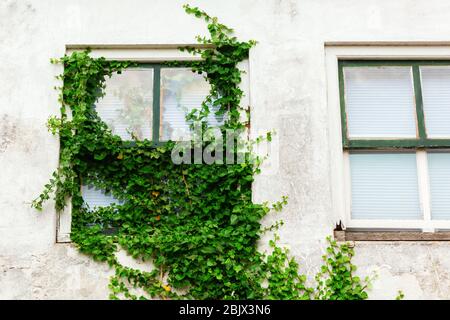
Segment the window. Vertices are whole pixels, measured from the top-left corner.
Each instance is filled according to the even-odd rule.
[[[157,144],[170,140],[179,141],[189,137],[190,129],[189,123],[185,119],[185,115],[194,108],[200,108],[205,97],[209,92],[210,86],[203,76],[192,72],[190,68],[169,66],[167,62],[174,61],[197,61],[201,57],[196,57],[185,51],[180,51],[177,45],[115,45],[110,47],[101,45],[91,46],[91,57],[104,57],[111,60],[127,60],[139,62],[139,67],[126,69],[120,74],[113,74],[112,78],[107,78],[105,94],[95,105],[96,110],[114,134],[118,135],[124,140],[131,140],[133,135],[140,139],[148,139]],[[86,204],[91,208],[106,206],[112,203],[122,203],[110,194],[89,185],[83,185],[81,191]],[[57,243],[70,242],[71,224],[71,207],[69,206],[59,214],[57,222]],[[242,110],[248,110],[249,103],[249,65],[248,60],[237,65],[244,72],[240,86],[244,93],[241,103]],[[218,126],[224,122],[224,117],[215,115],[217,109],[211,106],[207,120],[211,127]],[[85,45],[68,45],[67,50],[68,55],[73,51],[86,49]],[[188,46],[197,46],[197,44],[184,44]]]
[[[92,185],[82,185],[81,192],[83,199],[85,203],[90,209],[94,209],[98,207],[103,207],[108,206],[112,204],[122,204],[122,202],[114,197],[111,193],[106,193],[103,189],[99,189]]]
[[[114,134],[118,135],[124,140],[131,140],[133,135],[140,140],[145,139],[151,140],[156,144],[170,140],[185,140],[190,138],[190,125],[185,116],[195,108],[200,109],[202,103],[210,91],[210,86],[203,75],[192,72],[190,68],[182,67],[169,67],[163,64],[142,64],[137,68],[130,68],[125,70],[120,74],[114,73],[112,77],[106,79],[105,95],[94,105],[99,116],[108,126]],[[112,196],[90,186],[82,186],[82,196],[86,204],[91,208],[107,206],[118,201]],[[218,107],[211,106],[207,121],[210,126],[221,126],[224,121],[224,116],[217,116]]]
[[[421,229],[425,231],[433,231],[437,229],[450,229],[450,61],[357,61],[343,60],[338,63],[343,148],[348,180],[350,218],[346,220],[349,228]]]
[[[118,135],[125,140],[131,140],[133,135],[139,139],[151,139],[155,144],[170,140],[185,140],[190,138],[190,124],[186,120],[186,115],[194,109],[201,109],[201,105],[210,90],[210,86],[203,76],[192,72],[190,68],[176,67],[169,67],[163,64],[142,64],[137,68],[132,68],[125,70],[120,74],[115,73],[112,77],[106,80],[105,96],[100,99],[95,106],[97,113],[107,124],[114,134]],[[210,106],[210,113],[207,119],[210,126],[220,126],[224,121],[224,117],[215,115],[219,108],[215,106]]]

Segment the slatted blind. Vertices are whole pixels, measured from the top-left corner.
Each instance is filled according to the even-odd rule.
[[[98,207],[103,207],[108,206],[114,203],[121,204],[122,202],[117,199],[111,194],[107,194],[102,190],[95,187],[91,185],[82,185],[81,190],[81,194],[84,201],[89,207],[91,209]]]
[[[431,213],[432,219],[450,219],[450,153],[444,153],[430,152],[428,155],[429,177],[430,184],[431,206]]]
[[[210,89],[210,85],[204,78],[204,76],[193,72],[188,68],[163,68],[161,71],[161,112],[162,116],[161,141],[174,140],[185,140],[190,138],[190,124],[186,120],[186,115],[194,109],[201,109],[201,104],[209,93]],[[224,117],[219,117],[214,114],[219,108],[211,106],[210,113],[207,118],[209,126],[215,127],[223,124]]]
[[[425,66],[420,68],[423,100],[425,117],[425,121],[428,137],[450,137],[450,66]]]
[[[348,124],[348,129],[349,137],[416,137],[415,113],[413,85],[411,67],[344,67],[345,91],[345,100]]]
[[[353,219],[421,219],[422,217],[420,206],[418,184],[416,157],[415,153],[371,153],[357,154],[350,154],[351,190],[352,201],[351,204],[351,215]]]
[[[128,131],[132,132],[140,139],[152,139],[152,133],[151,128],[152,124],[153,104],[153,69],[149,68],[135,68],[125,70],[120,74],[114,73],[111,78],[107,78],[106,85],[105,96],[98,101],[95,106],[97,112],[101,118],[115,134],[119,135],[124,140],[131,140],[131,136]]]

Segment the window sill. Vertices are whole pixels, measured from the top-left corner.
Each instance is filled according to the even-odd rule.
[[[56,243],[59,244],[64,244],[71,243],[70,234],[71,233],[62,233],[57,235]]]
[[[413,231],[350,231],[346,230],[344,231],[340,231],[334,230],[334,236],[335,240],[340,241],[450,241],[450,231],[429,232]]]

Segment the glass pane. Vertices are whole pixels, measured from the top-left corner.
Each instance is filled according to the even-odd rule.
[[[450,136],[450,67],[441,67],[421,67],[421,77],[423,101],[424,105],[425,122],[427,130],[427,135],[430,137],[435,137]]]
[[[428,153],[428,161],[430,182],[431,204],[431,211],[432,219],[450,219],[450,153]]]
[[[189,124],[186,120],[186,115],[194,109],[201,110],[201,104],[209,93],[210,89],[210,85],[204,78],[204,76],[193,72],[188,68],[161,68],[161,110],[162,118],[160,140],[164,141],[171,140],[184,140],[189,139],[190,133],[190,129]],[[217,107],[210,107],[210,113],[207,118],[209,126],[214,127],[222,125],[224,121],[224,117],[215,115],[218,109]]]
[[[353,219],[421,219],[422,216],[420,207],[418,185],[416,158],[415,154],[407,153],[393,153],[389,154],[375,153],[370,154],[350,154],[351,188],[352,201],[351,214]]]
[[[108,126],[112,130],[113,134],[119,135],[124,140],[131,140],[130,131],[140,140],[147,139],[151,139],[152,135],[151,127],[152,123],[153,97],[153,69],[146,68],[140,69],[129,69],[125,70],[120,74],[115,73],[111,78],[107,78],[106,85],[105,96],[98,101],[95,107],[97,112],[102,119]]]
[[[114,203],[119,204],[123,203],[115,198],[111,193],[107,194],[102,190],[95,187],[91,185],[85,186],[87,185],[82,185],[81,190],[82,197],[84,201],[89,207],[91,209],[98,207],[103,207],[108,206]]]
[[[345,88],[345,99],[348,124],[348,129],[349,137],[416,137],[416,128],[413,85],[411,67],[348,67],[344,68]]]

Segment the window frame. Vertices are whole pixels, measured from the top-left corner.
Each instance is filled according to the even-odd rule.
[[[397,149],[400,148],[409,148],[413,149],[422,148],[450,148],[450,136],[447,138],[428,138],[427,134],[423,104],[420,68],[422,66],[450,66],[450,60],[338,60],[339,76],[340,107],[341,113],[342,142],[344,148],[349,150],[354,149],[389,148]],[[350,139],[348,133],[347,116],[345,102],[345,89],[344,68],[347,67],[411,67],[415,105],[415,110],[417,130],[417,134],[416,138],[392,138],[376,139],[366,138]]]
[[[174,69],[176,68],[185,69],[190,67],[190,61],[182,60],[178,61],[176,65],[171,65],[171,61],[161,62],[137,62],[136,66],[130,68],[130,70],[135,69],[152,69],[153,71],[152,107],[152,118],[151,129],[152,137],[151,141],[153,146],[156,147],[161,146],[167,143],[168,141],[160,140],[161,132],[162,128],[161,125],[162,121],[161,104],[161,69]],[[132,140],[123,140],[124,144],[133,146],[136,143]],[[95,103],[93,107],[95,110]]]
[[[428,166],[428,150],[450,150],[450,138],[427,138],[423,101],[420,68],[422,66],[450,66],[450,60],[338,60],[338,75],[342,141],[342,146],[344,157],[345,177],[347,181],[345,185],[347,198],[346,202],[348,215],[347,219],[348,227],[358,229],[367,229],[375,231],[379,229],[420,229],[425,232],[433,232],[437,229],[450,229],[450,220],[431,220],[431,202]],[[348,132],[348,125],[345,101],[345,86],[344,71],[345,67],[410,67],[411,71],[413,87],[416,128],[416,138],[385,138],[379,139],[375,138],[350,138]],[[400,219],[396,220],[386,219],[353,219],[351,215],[351,190],[350,167],[350,154],[354,152],[414,152],[416,156],[420,207],[423,215],[422,219]]]
[[[339,77],[339,61],[344,60],[379,61],[394,60],[415,62],[420,61],[426,62],[431,60],[436,61],[443,60],[450,61],[450,41],[404,41],[400,40],[388,41],[381,40],[367,41],[350,41],[330,39],[324,42],[323,62],[318,62],[326,81],[322,91],[322,98],[316,101],[318,107],[323,107],[322,112],[326,113],[327,118],[327,144],[330,192],[330,210],[329,223],[330,233],[334,229],[349,234],[355,229],[359,230],[357,239],[346,237],[347,240],[351,239],[372,241],[377,240],[393,241],[412,240],[450,240],[450,235],[443,237],[443,229],[450,230],[450,223],[446,221],[401,221],[402,225],[388,224],[383,221],[369,221],[364,222],[351,220],[350,207],[350,176],[346,158],[347,151],[343,149],[340,104]],[[379,231],[388,230],[396,230],[389,236],[378,237]],[[426,237],[416,237],[417,234],[430,235]],[[435,231],[441,232],[429,233],[422,231]],[[405,232],[397,232],[401,229]],[[370,232],[365,231],[370,228]],[[406,238],[403,234],[407,234]]]

